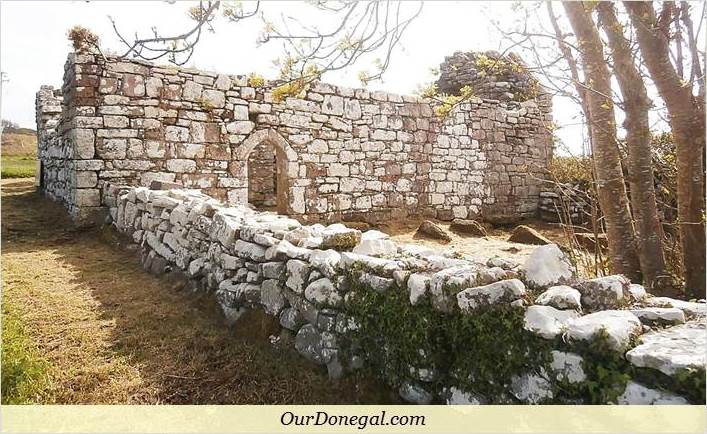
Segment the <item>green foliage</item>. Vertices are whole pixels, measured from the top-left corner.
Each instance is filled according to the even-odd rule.
[[[706,392],[706,374],[704,369],[681,369],[672,376],[666,375],[657,370],[645,368],[636,368],[634,373],[636,380],[648,386],[680,395],[684,397],[692,404],[700,404],[704,405],[707,401]]]
[[[48,382],[47,370],[48,364],[36,354],[36,350],[30,345],[20,318],[9,302],[4,299],[2,311],[2,336],[1,373],[2,404],[24,404],[36,402],[39,395],[46,389]]]
[[[349,301],[347,309],[354,317],[359,325],[358,329],[350,333],[349,350],[364,355],[368,362],[368,369],[395,387],[414,377],[411,367],[430,369],[440,374],[430,385],[438,394],[444,386],[455,386],[463,390],[472,391],[491,398],[501,396],[508,388],[513,375],[535,370],[549,361],[551,347],[550,342],[539,338],[523,329],[523,310],[507,306],[495,306],[491,309],[469,315],[460,312],[444,313],[435,310],[427,300],[415,306],[410,305],[407,291],[395,286],[382,294],[361,284],[355,271],[349,277],[349,282],[355,294]]]
[[[564,381],[556,383],[555,399],[562,401],[578,399],[585,404],[598,404],[615,403],[624,390],[627,383],[632,377],[632,365],[624,359],[623,354],[610,348],[606,331],[602,330],[594,336],[590,342],[575,342],[571,348],[564,349],[581,355],[583,359],[582,367],[587,377],[585,381],[573,384]]]
[[[32,156],[2,156],[1,173],[1,178],[21,178],[34,177],[36,170],[36,159]]]

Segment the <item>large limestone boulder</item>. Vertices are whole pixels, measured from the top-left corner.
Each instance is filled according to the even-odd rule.
[[[649,325],[683,324],[686,320],[685,315],[683,311],[677,308],[649,307],[642,308],[632,309],[630,311],[640,319],[644,323]]]
[[[481,307],[504,303],[510,303],[523,297],[526,293],[524,284],[519,279],[509,279],[478,287],[466,289],[457,294],[457,300],[459,308],[464,312],[471,312]]]
[[[450,225],[450,230],[459,234],[481,237],[486,237],[487,233],[486,229],[478,222],[476,220],[454,219]]]
[[[640,335],[643,330],[640,320],[634,315],[628,311],[612,310],[607,310],[594,313],[578,318],[568,323],[567,330],[567,335],[570,339],[586,341],[590,341],[595,339],[599,333],[606,332],[607,343],[610,349],[621,352],[626,350],[629,346],[632,339]]]
[[[318,270],[327,277],[332,278],[337,274],[341,260],[341,254],[334,250],[328,249],[330,250],[316,250],[312,251],[309,260],[310,265]]]
[[[685,405],[690,403],[685,398],[663,391],[649,388],[639,383],[630,380],[626,386],[625,390],[617,399],[617,403],[621,405]]]
[[[695,318],[707,316],[707,303],[690,302],[681,300],[674,299],[667,297],[649,297],[644,299],[642,303],[644,306],[657,307],[670,307],[677,308],[683,311],[687,318]]]
[[[552,357],[552,361],[550,365],[550,370],[558,381],[565,381],[571,384],[586,381],[586,375],[583,368],[583,359],[580,355],[561,351],[553,350],[551,353]]]
[[[308,263],[297,259],[293,259],[287,262],[287,275],[286,286],[296,293],[303,293],[305,283],[307,283],[310,271],[310,267]]]
[[[423,297],[427,294],[430,286],[430,275],[425,273],[414,273],[409,276],[407,281],[407,285],[409,292],[409,298],[411,305],[415,305],[421,301]]]
[[[481,405],[488,404],[488,400],[481,395],[470,392],[466,392],[459,389],[455,387],[451,387],[445,391],[446,401],[446,405]]]
[[[321,247],[323,250],[330,249],[341,251],[347,251],[353,249],[361,240],[361,233],[359,230],[348,228],[341,224],[334,224],[329,226],[321,233],[322,241]]]
[[[371,256],[391,256],[397,254],[397,246],[393,241],[386,239],[363,239],[353,250],[354,253]]]
[[[520,225],[515,228],[510,236],[507,241],[524,244],[539,245],[547,245],[553,243],[534,229],[528,226]]]
[[[634,366],[657,369],[667,375],[673,375],[682,370],[704,370],[707,350],[707,324],[700,322],[692,322],[672,327],[667,329],[650,332],[642,336],[640,345],[627,352],[626,357]]]
[[[312,324],[308,324],[300,328],[295,338],[295,348],[302,356],[315,363],[323,365],[328,363],[331,359],[331,352],[329,352],[325,346],[325,337]]]
[[[445,312],[452,312],[456,303],[456,297],[459,292],[464,289],[477,286],[478,271],[477,267],[466,265],[465,266],[453,267],[444,269],[432,275],[430,281],[430,295],[433,307],[438,310]]]
[[[523,402],[530,404],[539,404],[546,400],[553,399],[553,393],[551,384],[545,377],[547,376],[534,373],[527,373],[519,376],[514,376],[511,380],[511,393],[518,399]]]
[[[551,287],[536,298],[535,303],[541,305],[546,305],[554,307],[558,309],[568,309],[581,310],[581,295],[579,291],[569,286],[563,285]]]
[[[342,304],[343,299],[332,282],[327,278],[321,278],[310,283],[305,290],[304,293],[306,299],[318,306],[334,307],[338,307]]]
[[[401,398],[408,402],[415,404],[423,405],[427,405],[431,403],[433,398],[432,394],[427,391],[419,385],[407,382],[400,386],[399,390],[399,394]]]
[[[590,309],[613,309],[627,304],[631,302],[630,281],[624,275],[611,275],[588,280],[580,283],[577,287],[582,296],[581,300],[583,305]]]
[[[552,339],[565,332],[569,323],[574,319],[580,317],[579,313],[573,310],[559,310],[549,306],[535,305],[528,308],[524,316],[524,328],[529,331],[542,337],[548,339]]]
[[[419,226],[415,234],[425,237],[443,241],[446,242],[450,242],[451,238],[449,234],[439,225],[429,220],[424,220]]]
[[[560,249],[556,244],[549,244],[536,248],[527,259],[524,265],[525,275],[525,280],[529,287],[537,289],[560,285],[571,284],[575,281],[575,269],[568,257]]]

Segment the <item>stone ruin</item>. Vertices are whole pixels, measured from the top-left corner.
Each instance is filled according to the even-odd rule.
[[[41,189],[50,197],[63,202],[78,223],[89,222],[104,214],[106,189],[110,184],[148,186],[155,180],[203,190],[206,194],[230,204],[250,204],[308,221],[364,221],[373,223],[415,215],[443,220],[476,218],[498,223],[536,215],[542,180],[552,155],[550,95],[542,94],[522,102],[475,98],[458,105],[443,120],[434,115],[435,102],[417,97],[314,83],[302,98],[289,97],[279,103],[273,100],[271,84],[253,88],[246,76],[228,75],[73,52],[66,60],[62,90],[42,86],[36,100]]]
[[[493,51],[481,52],[456,52],[451,56],[446,57],[440,68],[440,76],[436,83],[439,92],[447,94],[459,94],[463,87],[469,86],[473,94],[481,98],[502,101],[526,101],[537,97],[543,94],[543,90],[535,77],[526,71],[526,66],[520,57],[513,53],[506,55]]]
[[[364,367],[372,360],[395,367],[404,359],[403,372],[377,368],[374,372],[406,401],[421,404],[540,404],[544,403],[587,404],[705,404],[704,390],[707,304],[648,295],[644,288],[619,275],[588,279],[579,278],[569,258],[554,243],[536,248],[523,264],[498,257],[486,259],[392,241],[388,235],[376,230],[361,232],[338,223],[304,225],[295,219],[270,212],[259,212],[242,205],[228,206],[194,189],[151,190],[147,187],[111,186],[105,193],[112,225],[136,243],[144,268],[158,275],[169,273],[194,291],[214,293],[225,316],[235,323],[247,310],[258,309],[274,317],[282,329],[271,338],[293,346],[303,357],[326,368],[332,380]],[[403,303],[402,311],[382,311],[377,315],[401,315],[403,323],[423,314],[425,325],[444,318],[445,327],[457,327],[469,318],[479,321],[480,328],[467,328],[455,344],[439,339],[404,341],[406,334],[361,328],[372,317],[362,316],[356,308],[366,293],[384,297],[382,303]],[[496,322],[500,336],[481,338],[494,318],[518,318],[518,323]],[[502,360],[478,358],[490,354],[516,361],[514,371],[495,372]],[[357,345],[361,339],[376,342],[371,349]],[[494,367],[478,372],[472,370],[478,363]],[[489,383],[497,385],[494,393],[481,392]]]
[[[331,221],[364,220],[370,222],[405,216],[428,216],[443,219],[478,217],[493,221],[536,214],[543,170],[551,157],[549,97],[519,102],[475,98],[456,107],[444,120],[435,117],[433,103],[413,97],[315,83],[304,97],[274,102],[269,87],[253,88],[246,78],[73,53],[66,63],[63,89],[42,88],[36,96],[41,191],[64,203],[78,224],[102,218],[137,245],[145,269],[159,275],[167,273],[184,281],[188,289],[213,293],[226,317],[235,322],[247,309],[259,309],[276,318],[282,328],[279,337],[312,362],[325,366],[332,379],[397,354],[410,344],[381,332],[362,337],[380,343],[369,352],[352,344],[370,318],[355,315],[360,294],[375,294],[404,303],[403,312],[423,314],[425,321],[480,321],[481,327],[467,329],[461,345],[429,340],[403,359],[413,361],[392,374],[378,373],[404,400],[416,403],[480,404],[539,403],[704,404],[706,304],[653,296],[621,275],[582,280],[567,256],[554,244],[538,247],[522,265],[499,257],[485,259],[396,242],[377,230],[362,232]],[[489,339],[483,323],[498,318],[516,318],[497,337]],[[515,359],[515,369],[501,374],[490,368],[477,379],[474,364],[502,364]],[[621,381],[605,385],[596,375],[606,367]],[[475,360],[490,351],[503,359]],[[473,363],[447,366],[448,359]],[[494,392],[479,392],[494,383]],[[484,342],[472,349],[466,342]]]

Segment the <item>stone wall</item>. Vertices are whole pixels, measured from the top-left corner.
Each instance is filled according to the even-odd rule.
[[[513,53],[502,55],[494,50],[485,52],[455,52],[452,56],[448,56],[440,66],[440,76],[436,83],[439,92],[458,95],[462,87],[469,86],[473,94],[482,98],[504,101],[526,101],[535,98],[544,92],[537,80],[525,69],[525,65],[521,58]]]
[[[67,194],[51,196],[63,200],[77,218],[98,210],[105,197],[105,187],[111,183],[149,186],[154,179],[202,189],[209,195],[232,204],[248,202],[249,174],[270,173],[262,164],[269,156],[252,157],[268,144],[275,149],[277,205],[279,211],[308,221],[379,220],[417,215],[442,219],[483,217],[489,220],[527,217],[536,213],[540,179],[552,153],[549,133],[550,99],[546,95],[532,101],[502,103],[475,98],[458,106],[444,119],[436,118],[431,102],[415,97],[338,87],[322,83],[314,83],[303,98],[290,97],[275,103],[267,83],[263,88],[250,87],[246,77],[155,65],[84,54],[70,54],[65,67],[62,128],[50,142],[40,135],[40,147],[51,147],[69,159],[59,170],[43,173],[45,191],[68,189]],[[265,189],[257,178],[249,185]],[[64,180],[69,178],[81,181],[71,184]],[[248,170],[249,162],[260,169]]]
[[[706,304],[649,296],[640,285],[632,285],[623,275],[587,280],[578,277],[569,260],[555,244],[538,247],[522,265],[496,257],[483,262],[417,245],[396,244],[380,231],[359,232],[339,224],[305,226],[290,217],[254,211],[244,206],[228,207],[196,190],[155,191],[143,187],[110,186],[105,197],[114,226],[139,245],[144,268],[156,274],[170,273],[186,279],[193,291],[214,291],[225,315],[235,323],[247,309],[261,309],[277,318],[283,330],[278,338],[293,343],[297,351],[314,363],[325,366],[331,378],[337,378],[352,370],[369,368],[408,401],[418,403],[482,404],[539,403],[704,404]]]

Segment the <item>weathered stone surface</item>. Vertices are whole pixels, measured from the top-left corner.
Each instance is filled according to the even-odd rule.
[[[534,288],[545,288],[559,285],[572,284],[575,279],[575,270],[568,257],[554,243],[536,248],[527,259],[524,265],[525,273],[525,280],[529,287]]]
[[[261,285],[261,292],[260,301],[263,306],[266,313],[273,316],[278,315],[281,310],[286,306],[286,299],[284,298],[282,284],[277,280],[269,279],[263,281]]]
[[[593,279],[582,282],[576,286],[582,295],[581,301],[583,305],[591,309],[610,309],[622,306],[630,302],[630,295],[629,288],[630,282],[624,275],[613,275]]]
[[[400,386],[399,390],[399,394],[401,398],[408,402],[415,404],[422,405],[429,405],[432,401],[433,397],[432,394],[425,390],[424,388],[417,384],[406,382]]]
[[[428,220],[424,220],[419,226],[416,233],[421,236],[444,241],[448,242],[452,240],[448,233],[437,224]]]
[[[516,398],[523,402],[531,404],[539,404],[546,400],[552,399],[554,395],[553,394],[551,384],[543,376],[532,373],[528,373],[518,376],[514,376],[511,380],[511,391]]]
[[[287,277],[286,286],[297,293],[302,293],[310,272],[310,267],[307,263],[300,260],[293,259],[287,262]]]
[[[324,338],[320,332],[311,324],[308,324],[300,328],[295,338],[295,347],[300,354],[312,362],[323,365],[329,362],[331,358],[331,354],[327,352],[325,347]]]
[[[265,254],[266,249],[264,247],[254,243],[250,243],[239,239],[235,243],[234,247],[234,251],[239,257],[247,259],[254,261],[266,261]]]
[[[397,254],[397,245],[392,241],[385,239],[367,239],[361,241],[352,251],[357,254],[373,256],[391,256]]]
[[[321,278],[310,283],[306,288],[304,292],[305,298],[309,301],[319,306],[338,307],[342,304],[343,300],[334,284],[327,278]]]
[[[552,361],[550,365],[550,369],[557,380],[567,382],[571,384],[576,383],[580,383],[586,380],[586,375],[582,366],[583,358],[577,354],[554,350],[551,352],[552,356]]]
[[[460,234],[474,236],[483,237],[487,237],[487,232],[485,228],[478,222],[474,220],[454,219],[450,225],[450,230]]]
[[[581,304],[580,300],[581,296],[580,292],[573,288],[565,285],[551,287],[540,295],[535,301],[535,304],[551,306],[558,309],[568,309],[581,310]]]
[[[452,387],[447,390],[446,395],[446,405],[481,405],[488,404],[488,400],[481,395],[470,392],[465,392],[455,387]]]
[[[414,273],[409,276],[407,283],[408,288],[410,293],[409,298],[411,304],[414,305],[420,302],[424,296],[428,293],[430,285],[431,278],[428,274],[418,273]]]
[[[394,279],[382,277],[376,275],[368,272],[365,272],[360,274],[360,282],[365,285],[378,292],[383,292],[392,287],[394,283]]]
[[[636,366],[656,369],[667,375],[674,375],[682,370],[693,370],[700,369],[704,371],[705,367],[707,340],[707,324],[700,322],[692,322],[672,327],[664,330],[652,331],[641,336],[641,343],[626,354],[627,359]]]
[[[509,236],[508,241],[518,243],[524,244],[541,245],[548,245],[554,243],[542,235],[536,230],[525,225],[520,225],[515,227],[511,235]]]
[[[688,318],[699,317],[703,317],[707,316],[707,303],[703,303],[691,302],[664,297],[648,297],[643,300],[642,304],[651,307],[673,307],[682,310]]]
[[[671,393],[649,388],[639,383],[633,381],[629,381],[623,393],[617,399],[617,403],[621,405],[685,405],[689,404],[686,399]]]
[[[361,240],[361,232],[357,230],[347,228],[343,225],[337,224],[335,225],[331,225],[322,232],[322,249],[349,250],[354,248]]]
[[[638,336],[642,333],[642,327],[640,322],[636,316],[627,311],[608,310],[594,313],[584,316],[569,322],[567,329],[567,335],[570,339],[588,341],[595,339],[598,333],[605,332],[607,341],[606,341],[610,348],[617,351],[625,351],[629,346],[632,339]]]
[[[334,250],[313,250],[309,259],[311,266],[316,268],[326,277],[332,278],[336,275],[340,268],[341,258],[341,254],[340,254]]]
[[[549,306],[545,306],[535,305],[528,308],[524,317],[524,328],[546,339],[552,339],[566,331],[569,323],[574,319],[580,316],[576,311],[570,310],[559,310]]]
[[[629,310],[640,319],[644,323],[650,325],[680,324],[685,322],[686,320],[684,312],[680,309],[674,308],[647,307],[645,308],[633,309]]]
[[[510,303],[524,296],[525,294],[525,286],[519,279],[509,279],[478,287],[466,289],[457,294],[458,307],[464,312],[471,312],[481,307],[504,303]]]
[[[458,293],[464,289],[477,286],[478,268],[468,265],[463,266],[453,267],[444,269],[432,275],[430,281],[430,295],[433,307],[438,310],[446,312],[452,311],[456,305],[460,305]],[[466,296],[463,303],[466,305]]]
[[[280,325],[286,329],[294,331],[298,331],[301,326],[305,324],[306,321],[299,311],[294,308],[290,307],[283,310],[280,315]]]

